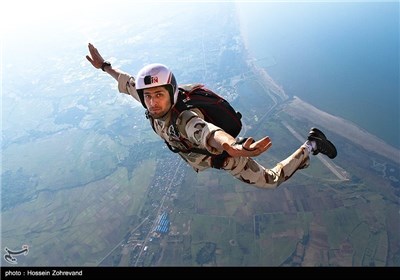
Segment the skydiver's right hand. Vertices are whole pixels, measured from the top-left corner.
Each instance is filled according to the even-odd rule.
[[[90,56],[88,55],[86,55],[87,60],[97,69],[100,69],[102,65],[105,60],[103,58],[100,54],[98,50],[90,43],[88,45]]]

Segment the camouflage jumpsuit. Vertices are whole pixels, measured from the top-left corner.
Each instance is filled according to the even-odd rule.
[[[230,173],[234,177],[244,182],[260,188],[275,188],[288,179],[299,169],[307,168],[309,164],[309,151],[305,148],[300,146],[294,153],[271,169],[267,169],[258,163],[253,159],[248,157],[228,157],[224,164],[223,169]],[[173,147],[182,148],[182,145],[177,136],[181,136],[190,141],[193,146],[197,148],[204,149],[213,154],[218,154],[223,153],[208,145],[208,139],[214,132],[222,129],[211,123],[204,121],[203,116],[200,111],[196,109],[183,111],[177,119],[177,123],[178,133],[170,123],[170,114],[168,114],[162,119],[157,119],[153,121],[154,129],[159,136],[166,141]],[[179,154],[196,172],[204,170],[211,167],[210,156],[196,153],[187,153],[179,152]],[[138,95],[135,88],[135,81],[133,77],[125,73],[121,73],[118,78],[118,88],[121,93],[129,94],[135,99],[140,102]]]

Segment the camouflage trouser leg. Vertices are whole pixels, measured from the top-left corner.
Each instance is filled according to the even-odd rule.
[[[268,188],[270,189],[275,188],[288,179],[298,170],[308,167],[309,163],[309,151],[305,148],[301,147],[287,158],[279,163],[273,169],[267,169],[251,158],[243,157],[239,157],[235,158],[231,157],[227,159],[227,162],[224,168],[226,170],[236,178],[244,182],[260,188]]]

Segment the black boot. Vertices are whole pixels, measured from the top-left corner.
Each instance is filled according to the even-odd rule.
[[[313,155],[318,155],[316,154],[320,153],[327,155],[329,158],[334,159],[337,155],[337,151],[335,147],[318,128],[311,128],[310,132],[309,133],[308,140],[313,141],[316,143],[316,149],[313,149]]]

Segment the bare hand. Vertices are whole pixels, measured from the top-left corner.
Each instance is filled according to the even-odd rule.
[[[254,157],[259,155],[264,152],[271,147],[272,143],[269,137],[265,137],[260,140],[256,141],[251,137],[250,137],[242,144],[236,144],[230,145],[226,143],[223,144],[223,149],[228,152],[229,155],[233,157],[238,157],[242,156],[247,157]]]
[[[88,55],[86,55],[87,60],[92,64],[95,68],[100,69],[104,61],[103,57],[102,57],[97,49],[90,43],[88,45],[90,56]]]

